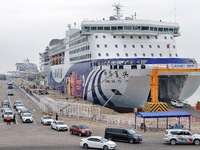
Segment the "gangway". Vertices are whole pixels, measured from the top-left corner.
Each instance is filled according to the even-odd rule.
[[[159,73],[190,73],[188,72],[200,73],[200,68],[195,67],[193,68],[174,68],[171,66],[170,68],[168,65],[165,67],[154,67],[150,73],[150,77],[151,77],[150,81],[151,95],[151,102],[149,102],[145,103],[144,107],[144,111],[167,111],[168,109],[168,105],[165,103],[161,102],[160,103],[158,99],[159,85]],[[184,66],[183,64],[182,67]]]

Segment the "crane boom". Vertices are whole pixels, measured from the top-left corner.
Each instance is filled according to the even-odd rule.
[[[151,78],[150,82],[151,92],[151,99],[152,97],[151,102],[153,103],[157,103],[159,102],[158,98],[159,84],[159,73],[163,72],[166,73],[164,72],[169,73],[176,73],[191,72],[195,72],[200,73],[200,69],[198,68],[190,69],[186,68],[188,69],[183,69],[175,68],[177,69],[166,68],[162,68],[156,67],[154,68],[153,68],[150,74]]]

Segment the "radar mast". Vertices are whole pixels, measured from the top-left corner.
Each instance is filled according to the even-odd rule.
[[[116,15],[115,15],[117,18],[117,20],[120,20],[122,15],[121,14],[121,10],[122,6],[118,1],[118,3],[113,5],[114,9],[114,10],[116,13]]]

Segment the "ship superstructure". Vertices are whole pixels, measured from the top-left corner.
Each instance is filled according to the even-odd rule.
[[[177,51],[175,40],[176,37],[180,36],[179,25],[176,23],[168,23],[161,21],[140,20],[128,17],[122,20],[120,13],[121,6],[118,3],[115,7],[117,17],[113,16],[108,20],[83,21],[80,29],[70,27],[66,32],[66,36],[62,39],[55,39],[51,40],[49,45],[43,53],[40,53],[41,71],[45,72],[48,77],[49,84],[50,86],[70,95],[94,102],[95,104],[99,104],[114,108],[142,108],[145,102],[150,100],[150,73],[154,67],[181,69],[192,69],[197,68],[197,63],[194,59],[188,58],[180,58]],[[184,100],[191,96],[197,89],[200,83],[200,74],[197,72],[181,72],[172,72],[159,74],[159,100],[168,100],[175,99]]]

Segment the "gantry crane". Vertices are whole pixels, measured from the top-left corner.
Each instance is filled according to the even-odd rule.
[[[158,98],[159,86],[159,73],[175,73],[198,72],[200,73],[200,68],[190,68],[192,69],[188,68],[184,69],[185,68],[173,68],[165,67],[167,68],[161,67],[163,68],[158,67],[154,67],[150,73],[150,77],[151,77],[150,81],[151,95],[151,102],[146,104],[145,103],[144,110],[149,111],[167,111],[167,107],[168,107],[166,103],[163,103],[159,102]]]

